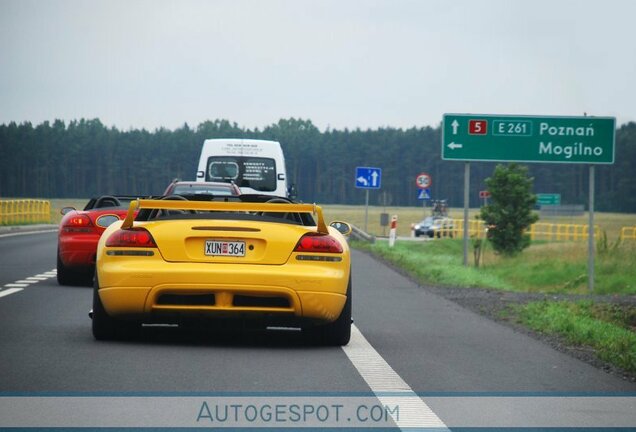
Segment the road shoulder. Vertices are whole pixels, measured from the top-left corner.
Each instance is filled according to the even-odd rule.
[[[422,289],[439,296],[479,315],[509,327],[520,333],[527,335],[548,345],[560,352],[564,353],[617,377],[630,382],[636,382],[636,374],[618,368],[598,358],[594,349],[587,347],[574,346],[568,343],[562,338],[535,331],[519,323],[512,311],[514,305],[521,305],[536,301],[565,301],[592,300],[596,302],[622,305],[626,307],[636,307],[636,296],[602,296],[580,295],[559,295],[536,293],[527,293],[503,291],[491,289],[477,288],[442,287],[426,285],[422,285],[404,270],[378,256],[363,250],[359,251],[381,262],[403,276],[407,278]]]

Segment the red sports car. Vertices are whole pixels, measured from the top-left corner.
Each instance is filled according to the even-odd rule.
[[[95,260],[98,241],[105,228],[114,222],[126,217],[130,201],[137,199],[137,196],[112,196],[108,195],[90,199],[82,211],[71,207],[66,207],[61,210],[63,217],[60,223],[58,238],[57,261],[57,280],[60,285],[74,285],[91,284],[94,272]]]
[[[114,222],[125,218],[131,201],[137,199],[137,196],[116,196],[106,195],[96,198],[92,198],[82,210],[77,210],[72,207],[65,207],[61,211],[64,216],[60,223],[58,239],[57,264],[57,280],[60,285],[91,285],[93,279],[98,241],[105,228]],[[206,196],[226,196],[241,195],[238,187],[232,183],[202,182],[189,182],[173,181],[164,192],[164,198],[170,199],[175,195],[183,195],[193,199]]]

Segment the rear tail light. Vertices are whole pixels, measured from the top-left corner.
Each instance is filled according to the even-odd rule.
[[[89,227],[93,226],[93,225],[90,219],[87,215],[76,215],[68,219],[67,219],[63,226],[70,228],[78,228]]]
[[[293,252],[301,252],[305,253],[308,252],[331,253],[342,253],[343,251],[341,244],[332,236],[324,234],[312,233],[307,233],[298,242]]]
[[[140,228],[132,228],[134,229],[123,230],[121,229],[116,231],[110,235],[106,242],[106,247],[133,247],[156,248],[157,246],[151,234],[146,229]]]

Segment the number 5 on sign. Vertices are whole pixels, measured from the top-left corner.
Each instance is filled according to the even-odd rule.
[[[483,135],[487,134],[488,126],[488,122],[487,120],[483,120],[471,119],[473,120],[469,120],[469,134],[474,135]]]

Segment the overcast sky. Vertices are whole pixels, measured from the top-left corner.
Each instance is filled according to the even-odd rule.
[[[0,123],[62,119],[97,118],[123,129],[192,126],[208,119],[227,119],[247,128],[262,127],[290,117],[309,119],[322,129],[438,126],[444,112],[551,115],[579,115],[616,116],[619,124],[636,120],[636,0],[486,0],[393,0],[381,1],[359,0],[310,1],[300,0],[146,0],[0,0]]]

